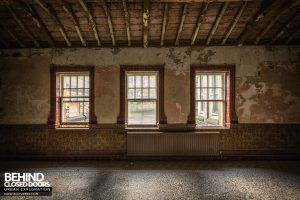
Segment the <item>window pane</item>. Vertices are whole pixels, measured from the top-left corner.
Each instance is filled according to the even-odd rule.
[[[145,87],[149,87],[149,76],[143,76],[143,85],[144,89]]]
[[[150,99],[156,99],[156,89],[150,89]]]
[[[78,88],[83,88],[84,86],[84,77],[82,76],[78,76]]]
[[[84,89],[84,96],[88,97],[90,95],[89,92],[91,90],[87,89]]]
[[[77,88],[77,76],[71,76],[71,88]]]
[[[149,97],[149,89],[143,89],[143,99],[148,99]]]
[[[221,126],[223,123],[224,109],[223,102],[219,101],[221,102],[209,102],[209,117],[208,115],[207,123],[210,125],[214,125]]]
[[[70,89],[63,89],[63,97],[69,97],[70,95]]]
[[[207,75],[201,75],[201,83],[200,87],[207,87]]]
[[[207,117],[207,102],[198,101],[197,103],[196,101],[196,124],[199,125],[205,125],[205,121]]]
[[[198,74],[196,77],[196,78],[195,82],[196,80],[195,84],[196,82],[195,86],[197,87],[200,87],[200,76]]]
[[[85,76],[85,86],[84,84],[85,88],[89,88],[89,76]]]
[[[142,82],[141,78],[143,77],[139,76],[135,76],[136,83],[135,87],[137,88],[141,88],[142,86]]]
[[[134,95],[134,89],[128,89],[128,96],[127,94],[128,97],[126,98],[130,99],[134,99],[135,98]]]
[[[70,88],[70,76],[63,76],[63,88]]]
[[[215,76],[216,78],[216,87],[223,87],[223,76],[221,75],[217,75]]]
[[[156,76],[152,75],[150,77],[149,75],[150,81],[150,87],[156,87]]]
[[[212,100],[216,99],[215,96],[215,89],[211,88],[209,90],[209,99]]]
[[[89,118],[88,111],[87,109],[87,113],[84,109],[85,108],[84,103],[80,102],[62,102],[62,121],[65,122],[86,122],[90,121],[87,119]]]
[[[218,100],[224,100],[223,88],[222,90],[222,88],[219,88],[215,89],[215,99]]]
[[[200,97],[201,100],[207,100],[208,99],[207,92],[208,91],[205,87],[204,89],[201,89],[200,92],[201,92]]]
[[[141,99],[142,97],[142,93],[141,95],[142,91],[141,89],[135,89],[135,98],[137,99]]]
[[[74,96],[72,97],[77,96],[77,89],[71,89],[71,96]]]
[[[130,88],[134,88],[134,76],[128,76],[128,87]]]
[[[196,93],[195,94],[196,100],[200,100],[200,88],[196,88]]]
[[[129,103],[128,101],[128,124],[131,125],[150,124],[150,125],[153,124],[153,126],[156,122],[156,102],[134,102],[130,101]]]

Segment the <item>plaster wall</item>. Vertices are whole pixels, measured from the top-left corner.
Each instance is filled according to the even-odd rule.
[[[0,50],[0,124],[45,124],[49,115],[50,105],[50,64],[63,65],[95,65],[95,112],[98,118],[98,124],[115,123],[119,112],[119,81],[120,65],[158,65],[165,64],[165,111],[169,124],[186,123],[189,112],[190,93],[189,88],[189,66],[198,64],[209,65],[221,65],[232,64],[236,65],[236,108],[240,123],[300,123],[300,46],[276,46],[272,47],[256,46],[247,46],[245,47],[205,47],[147,48],[131,48],[109,49],[105,48],[31,49]]]

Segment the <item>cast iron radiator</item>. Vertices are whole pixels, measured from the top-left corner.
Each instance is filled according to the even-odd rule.
[[[219,140],[220,132],[127,132],[127,155],[130,156],[215,156],[219,155]]]

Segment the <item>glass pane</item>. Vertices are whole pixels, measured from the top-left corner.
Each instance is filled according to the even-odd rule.
[[[216,87],[223,87],[223,78],[222,77],[224,76],[220,75],[216,75],[215,78],[216,76]]]
[[[134,99],[135,98],[134,95],[134,91],[136,90],[132,89],[128,89],[128,97],[126,98],[130,99]]]
[[[63,76],[63,88],[70,88],[70,77],[68,76]]]
[[[196,100],[200,100],[200,88],[196,88],[196,93],[195,94]]]
[[[150,80],[150,87],[156,87],[156,76],[152,75],[153,76],[149,76]]]
[[[134,76],[128,76],[128,87],[130,88],[134,88]]]
[[[150,89],[150,99],[156,99],[156,89]]]
[[[142,82],[141,78],[143,77],[140,76],[135,76],[136,82],[135,88],[136,87],[137,88],[141,88],[142,86]]]
[[[128,102],[128,124],[131,125],[150,124],[156,125],[156,102]]]
[[[149,89],[143,89],[143,99],[148,99],[149,97]]]
[[[207,98],[207,89],[205,88],[203,89],[201,89],[200,92],[201,92],[200,95],[200,99],[203,100],[207,100],[208,96]]]
[[[89,120],[88,110],[86,111],[84,110],[85,106],[84,103],[80,102],[62,102],[62,121],[65,122],[88,122]]]
[[[84,89],[84,96],[88,96],[87,97],[90,95],[89,92],[91,90],[87,89]]]
[[[71,76],[71,88],[77,88],[77,76]]]
[[[207,75],[201,75],[201,83],[200,87],[207,87]]]
[[[149,76],[143,76],[143,85],[144,89],[145,87],[149,87]]]
[[[63,95],[62,93],[63,97],[69,97],[70,95],[70,89],[63,89]]]
[[[89,76],[85,76],[85,83],[84,87],[87,88],[89,88]]]
[[[135,98],[137,99],[141,99],[142,97],[142,93],[141,95],[142,91],[141,89],[135,89]]]
[[[196,87],[200,87],[200,76],[198,75],[197,74],[196,78],[195,82],[196,80],[195,85]]]
[[[74,96],[72,97],[77,96],[77,89],[71,89],[71,96]]]
[[[211,88],[209,90],[209,99],[211,100],[215,100],[216,98],[215,93],[215,89]]]
[[[224,120],[224,102],[222,101],[209,101],[208,103],[206,102],[197,102],[196,105],[196,122],[197,126],[223,126]]]
[[[205,120],[207,117],[207,102],[198,101],[197,103],[196,101],[196,124],[199,125],[205,125]]]
[[[83,88],[84,86],[84,77],[82,76],[78,76],[78,88]]]
[[[222,88],[219,88],[215,89],[215,99],[218,100],[223,100],[224,98],[223,89]]]
[[[78,89],[78,96],[84,96],[84,90],[82,89]]]

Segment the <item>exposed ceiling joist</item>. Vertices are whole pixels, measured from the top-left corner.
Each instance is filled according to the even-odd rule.
[[[110,35],[111,37],[113,47],[114,45],[115,47],[116,43],[115,39],[113,26],[110,13],[107,7],[106,1],[104,0],[100,0],[103,8],[105,12],[106,15],[109,28]]]
[[[143,0],[143,47],[146,48],[148,47],[148,40],[149,24],[150,8],[150,0]]]
[[[99,36],[96,25],[95,21],[87,6],[85,2],[85,0],[78,0],[82,8],[85,12],[87,16],[90,23],[91,28],[94,34],[95,39],[96,39],[98,47],[99,46],[101,46],[101,42],[100,41]]]
[[[300,1],[300,0],[296,0],[298,1],[290,1],[290,3],[284,3],[283,5],[283,9],[279,9],[281,10],[277,13],[276,12],[275,18],[272,19],[261,33],[257,36],[255,42],[253,43],[257,45],[259,42],[263,37],[270,29],[278,20],[281,17],[291,9],[296,6],[299,5]]]
[[[122,0],[122,2],[124,13],[125,21],[126,29],[128,44],[128,46],[131,46],[131,40],[130,25],[130,20],[128,11],[127,6],[126,0]]]
[[[265,17],[266,13],[268,13],[271,9],[272,5],[278,1],[275,1],[271,3],[270,2],[269,0],[264,0],[262,3],[260,8],[253,18],[248,22],[242,33],[238,42],[238,46],[242,46],[245,41],[250,33],[252,32],[255,27],[261,20],[261,19]],[[281,0],[277,0],[279,1]]]
[[[21,28],[26,34],[33,42],[36,47],[39,47],[40,45],[38,41],[37,41],[33,35],[25,25],[17,14],[13,9],[13,8],[10,7],[10,5],[8,5],[6,6],[9,11],[13,17],[14,19]]]
[[[69,48],[71,45],[70,41],[62,24],[58,18],[58,17],[51,5],[46,5],[46,3],[41,0],[35,0],[36,3],[49,15],[53,18],[58,27],[60,32],[66,43]]]
[[[164,44],[164,40],[167,23],[168,9],[168,3],[165,3],[164,8],[164,14],[162,23],[161,38],[160,42],[160,46],[163,46]]]
[[[12,39],[13,37],[13,40],[17,43],[19,43],[17,44],[21,47],[25,47],[25,46],[22,41],[20,41],[16,35],[4,24],[2,23],[1,25],[4,31],[8,33],[9,34]]]
[[[188,4],[184,4],[184,5],[181,18],[180,24],[178,30],[176,39],[175,44],[175,45],[179,45],[179,42],[181,35],[184,23],[187,13]]]
[[[292,27],[292,25],[295,21],[299,20],[300,14],[299,16],[298,12],[297,12],[293,14],[287,21],[284,26],[285,27],[280,28],[280,29],[273,38],[270,43],[270,44],[274,44],[280,37],[282,37],[283,34]]]
[[[234,29],[239,20],[247,5],[247,2],[243,2],[243,3],[239,10],[237,14],[234,18],[234,19],[227,32],[221,44],[224,45]]]
[[[82,30],[80,28],[78,21],[75,15],[71,6],[66,2],[64,1],[66,0],[60,0],[61,5],[64,11],[68,14],[72,21],[73,21],[76,32],[83,46],[86,46],[86,42],[84,38],[83,39]]]
[[[223,3],[222,7],[219,13],[212,29],[209,35],[207,40],[206,45],[209,45],[212,38],[214,34],[217,29],[220,22],[229,4],[230,3],[226,2],[224,3]]]
[[[299,27],[290,35],[291,36],[287,38],[286,43],[286,44],[290,44],[293,39],[300,33],[300,27]]]
[[[201,24],[203,23],[206,17],[206,14],[208,9],[209,3],[204,3],[203,5],[202,3],[200,14],[198,18],[197,24],[192,37],[191,44],[191,45],[195,45],[194,44],[199,32]]]

